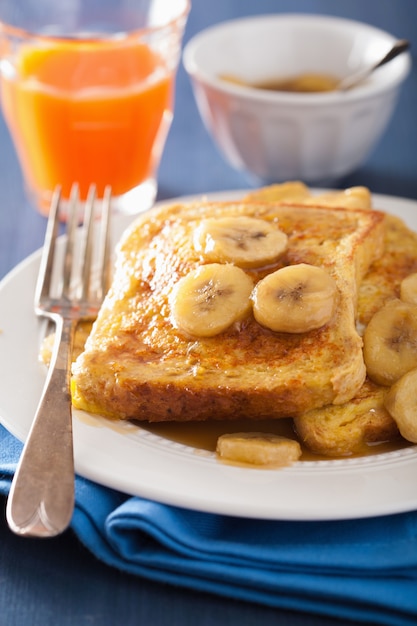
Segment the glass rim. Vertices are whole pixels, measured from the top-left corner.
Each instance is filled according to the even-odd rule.
[[[51,34],[39,32],[12,25],[0,19],[0,36],[6,36],[24,39],[37,39],[49,42],[94,43],[107,42],[122,43],[127,41],[140,35],[156,33],[173,27],[179,22],[186,19],[191,9],[191,0],[184,0],[184,8],[174,17],[165,23],[159,25],[142,27],[129,30],[122,30],[115,32],[91,33],[90,35],[86,30],[86,36],[81,36],[66,34]]]

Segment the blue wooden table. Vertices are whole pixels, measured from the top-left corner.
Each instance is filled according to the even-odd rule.
[[[7,626],[78,626],[127,624],[185,626],[277,624],[292,626],[340,624],[346,626],[351,622],[278,610],[151,582],[121,573],[95,559],[70,531],[53,540],[31,540],[18,538],[9,531],[4,520],[4,500],[0,520],[0,624]],[[304,12],[336,15],[365,21],[412,42],[413,71],[403,88],[396,113],[384,137],[366,163],[357,171],[337,184],[341,187],[366,184],[373,192],[417,199],[417,36],[417,1],[412,0],[194,0],[186,32],[186,41],[199,30],[223,20],[251,14],[281,12]],[[185,71],[180,67],[177,83],[176,110],[159,174],[159,198],[164,199],[181,195],[244,188],[250,183],[225,163],[202,125]],[[0,118],[0,278],[43,243],[45,220],[35,212],[26,198],[18,162],[4,122]]]

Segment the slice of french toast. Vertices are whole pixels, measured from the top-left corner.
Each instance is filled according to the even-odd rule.
[[[329,456],[343,456],[363,452],[365,445],[379,442],[394,441],[400,437],[397,425],[384,406],[384,399],[389,389],[367,379],[353,400],[338,406],[329,406],[314,410],[295,419],[295,427],[301,440],[312,451],[318,454]],[[382,308],[387,301],[400,296],[400,286],[403,279],[417,271],[417,234],[413,232],[398,218],[387,214],[384,254],[373,263],[360,285],[358,295],[358,322],[364,329],[375,313]]]
[[[388,392],[388,388],[375,383],[367,378],[358,393],[349,401],[340,405],[330,405],[313,410],[295,418],[294,425],[300,439],[306,447],[317,454],[333,457],[364,453],[370,444],[398,441],[401,437],[397,425],[385,407],[384,400]],[[363,331],[375,313],[382,308],[387,301],[399,297],[402,280],[417,271],[417,234],[412,231],[398,218],[387,214],[385,234],[384,254],[372,264],[360,285],[358,295],[358,327]],[[313,194],[307,186],[298,181],[290,182],[280,185],[273,185],[256,190],[245,197],[249,201],[296,200],[306,206],[313,205],[339,206],[348,209],[353,208],[372,209],[372,196],[366,187],[354,187],[343,190]]]
[[[154,421],[250,418],[255,419],[297,416],[322,406],[347,402],[357,394],[365,379],[361,340],[355,325],[358,288],[371,263],[381,255],[385,228],[384,214],[376,211],[282,204],[278,203],[242,202],[219,203],[202,202],[158,207],[138,218],[125,234],[118,248],[113,283],[87,341],[85,349],[74,364],[72,382],[73,402],[76,407],[117,419],[132,419]],[[330,320],[318,328],[304,332],[282,332],[272,330],[257,322],[250,307],[239,320],[211,336],[196,336],[176,325],[172,307],[172,295],[182,279],[208,265],[207,259],[196,244],[196,234],[203,220],[243,217],[253,218],[278,227],[288,238],[287,248],[279,258],[259,267],[249,266],[239,270],[256,285],[268,275],[287,265],[319,265],[336,284],[334,306]]]

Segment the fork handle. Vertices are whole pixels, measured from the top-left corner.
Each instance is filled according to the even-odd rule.
[[[70,381],[70,372],[73,340],[76,324],[73,320],[54,318],[56,325],[55,343],[47,378],[40,402],[15,473],[8,499],[6,513],[8,524],[12,531],[20,535],[39,537],[54,536],[64,531],[70,523],[74,506],[74,470]]]

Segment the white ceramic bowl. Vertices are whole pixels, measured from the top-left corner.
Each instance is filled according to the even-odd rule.
[[[393,113],[400,87],[411,67],[411,56],[406,52],[379,69],[365,82],[349,91],[306,94],[270,91],[233,84],[221,79],[221,75],[233,75],[250,84],[311,72],[330,74],[341,78],[381,57],[395,40],[395,36],[363,23],[333,17],[298,14],[277,14],[235,20],[212,27],[195,36],[185,47],[183,58],[185,68],[191,78],[198,107],[204,123],[228,162],[235,168],[249,173],[258,181],[269,183],[299,178],[307,183],[324,183],[333,181],[351,172],[364,162],[382,135]]]

